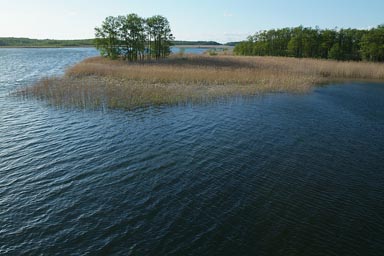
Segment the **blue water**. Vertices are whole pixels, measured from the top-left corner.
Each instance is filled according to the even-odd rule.
[[[133,111],[97,111],[58,109],[40,101],[24,100],[12,95],[12,91],[29,84],[46,75],[62,74],[65,68],[88,56],[97,55],[94,49],[0,49],[0,255],[7,255],[296,255],[384,255],[384,84],[355,83],[318,88],[306,95],[278,94],[219,101],[209,104],[152,108]]]
[[[181,52],[182,51],[186,54],[202,54],[207,51],[211,49],[213,48],[203,47],[185,47],[181,48],[184,50],[180,50],[182,49],[178,47],[171,47],[171,52],[176,54]]]

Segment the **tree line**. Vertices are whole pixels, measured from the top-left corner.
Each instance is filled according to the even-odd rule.
[[[164,17],[160,15],[153,16],[149,18],[142,18],[135,14],[127,14],[129,15],[115,17],[111,16],[107,17],[102,23],[100,27],[95,27],[95,46],[100,51],[101,55],[113,59],[120,57],[127,60],[134,61],[154,58],[158,59],[167,57],[170,53],[170,48],[174,39],[171,30],[169,21]]]
[[[62,40],[40,39],[19,38],[9,37],[0,37],[0,47],[89,47],[94,45],[93,39],[70,40]]]
[[[356,29],[343,29],[337,30],[323,29],[299,26],[300,27],[267,30],[261,31],[247,38],[247,40],[237,44],[233,52],[238,55],[257,56],[282,56],[302,58],[317,58],[341,60],[347,61],[351,60],[356,61],[360,60],[381,62],[384,61],[384,25],[379,26],[368,30]]]

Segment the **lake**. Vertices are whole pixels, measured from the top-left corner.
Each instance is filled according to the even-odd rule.
[[[202,54],[207,51],[208,51],[213,48],[205,47],[171,47],[171,52],[175,54],[182,52],[186,54]]]
[[[220,100],[207,104],[140,109],[135,111],[99,111],[62,109],[48,106],[45,102],[22,99],[11,94],[18,88],[29,85],[43,76],[61,75],[67,67],[87,57],[97,55],[96,49],[0,49],[0,255],[95,255],[384,255],[384,84],[366,83],[337,84],[317,88],[305,95],[277,94]]]

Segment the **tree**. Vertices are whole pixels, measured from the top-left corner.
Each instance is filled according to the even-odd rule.
[[[343,58],[343,53],[339,43],[337,42],[335,43],[334,43],[329,52],[328,57],[330,59],[338,60],[342,60]]]
[[[359,61],[363,59],[370,61],[384,61],[384,24],[376,28],[369,30],[350,29],[330,30],[328,29],[322,30],[318,28],[307,28],[301,27],[280,29],[266,30],[258,32],[244,41],[235,46],[234,53],[238,55],[283,56],[318,58]]]
[[[255,53],[254,52],[254,44],[252,38],[252,36],[250,36],[247,41],[244,41],[239,43],[235,46],[234,50],[233,50],[236,55],[261,55],[263,54]],[[256,45],[255,46],[256,48]]]
[[[302,57],[312,58],[316,58],[319,57],[320,36],[320,32],[318,28],[314,29],[310,28],[304,28],[302,34]]]
[[[336,40],[336,31],[334,30],[330,30],[326,29],[328,30],[323,30],[320,35],[321,40],[320,38],[319,54],[320,58],[325,58],[325,59],[329,58],[329,53]]]
[[[95,27],[95,37],[96,35],[95,43],[96,47],[100,52],[102,56],[106,56],[112,59],[116,59],[120,53],[119,43],[118,30],[119,24],[117,18],[110,16],[105,19],[100,27]]]
[[[171,43],[174,38],[171,32],[169,21],[165,17],[158,15],[150,17],[146,20],[147,28],[147,33],[149,37],[149,43],[150,55],[157,59],[165,57],[169,55],[171,51],[170,50]]]
[[[287,47],[288,55],[294,57],[300,58],[303,57],[303,27],[302,26],[292,29],[291,33],[292,35]]]
[[[362,36],[361,44],[361,53],[364,60],[371,61],[384,61],[384,25],[381,25],[376,28],[369,30],[368,33],[367,33]]]
[[[169,22],[165,17],[159,15],[146,19],[141,18],[136,14],[130,14],[125,16],[107,17],[103,22],[101,27],[95,27],[96,45],[97,49],[100,51],[101,55],[114,59],[118,58],[120,56],[124,59],[131,61],[143,60],[145,57],[149,58],[154,57],[157,59],[167,57],[171,52],[170,48],[173,38]]]
[[[132,61],[136,60],[141,59],[144,52],[145,47],[144,20],[136,14],[130,14],[126,16],[118,16],[119,26],[119,37],[121,41],[122,50],[122,54],[125,59]]]

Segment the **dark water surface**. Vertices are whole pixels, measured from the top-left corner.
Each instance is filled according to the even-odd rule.
[[[293,95],[281,94],[223,101],[205,105],[154,108],[130,112],[114,111],[106,112],[58,109],[47,106],[44,102],[20,99],[9,94],[17,88],[31,83],[42,76],[62,73],[66,66],[98,53],[91,49],[0,49],[0,254],[5,255],[107,255],[111,254],[122,255],[384,255],[384,84],[362,84],[336,85],[316,89],[308,95]]]

